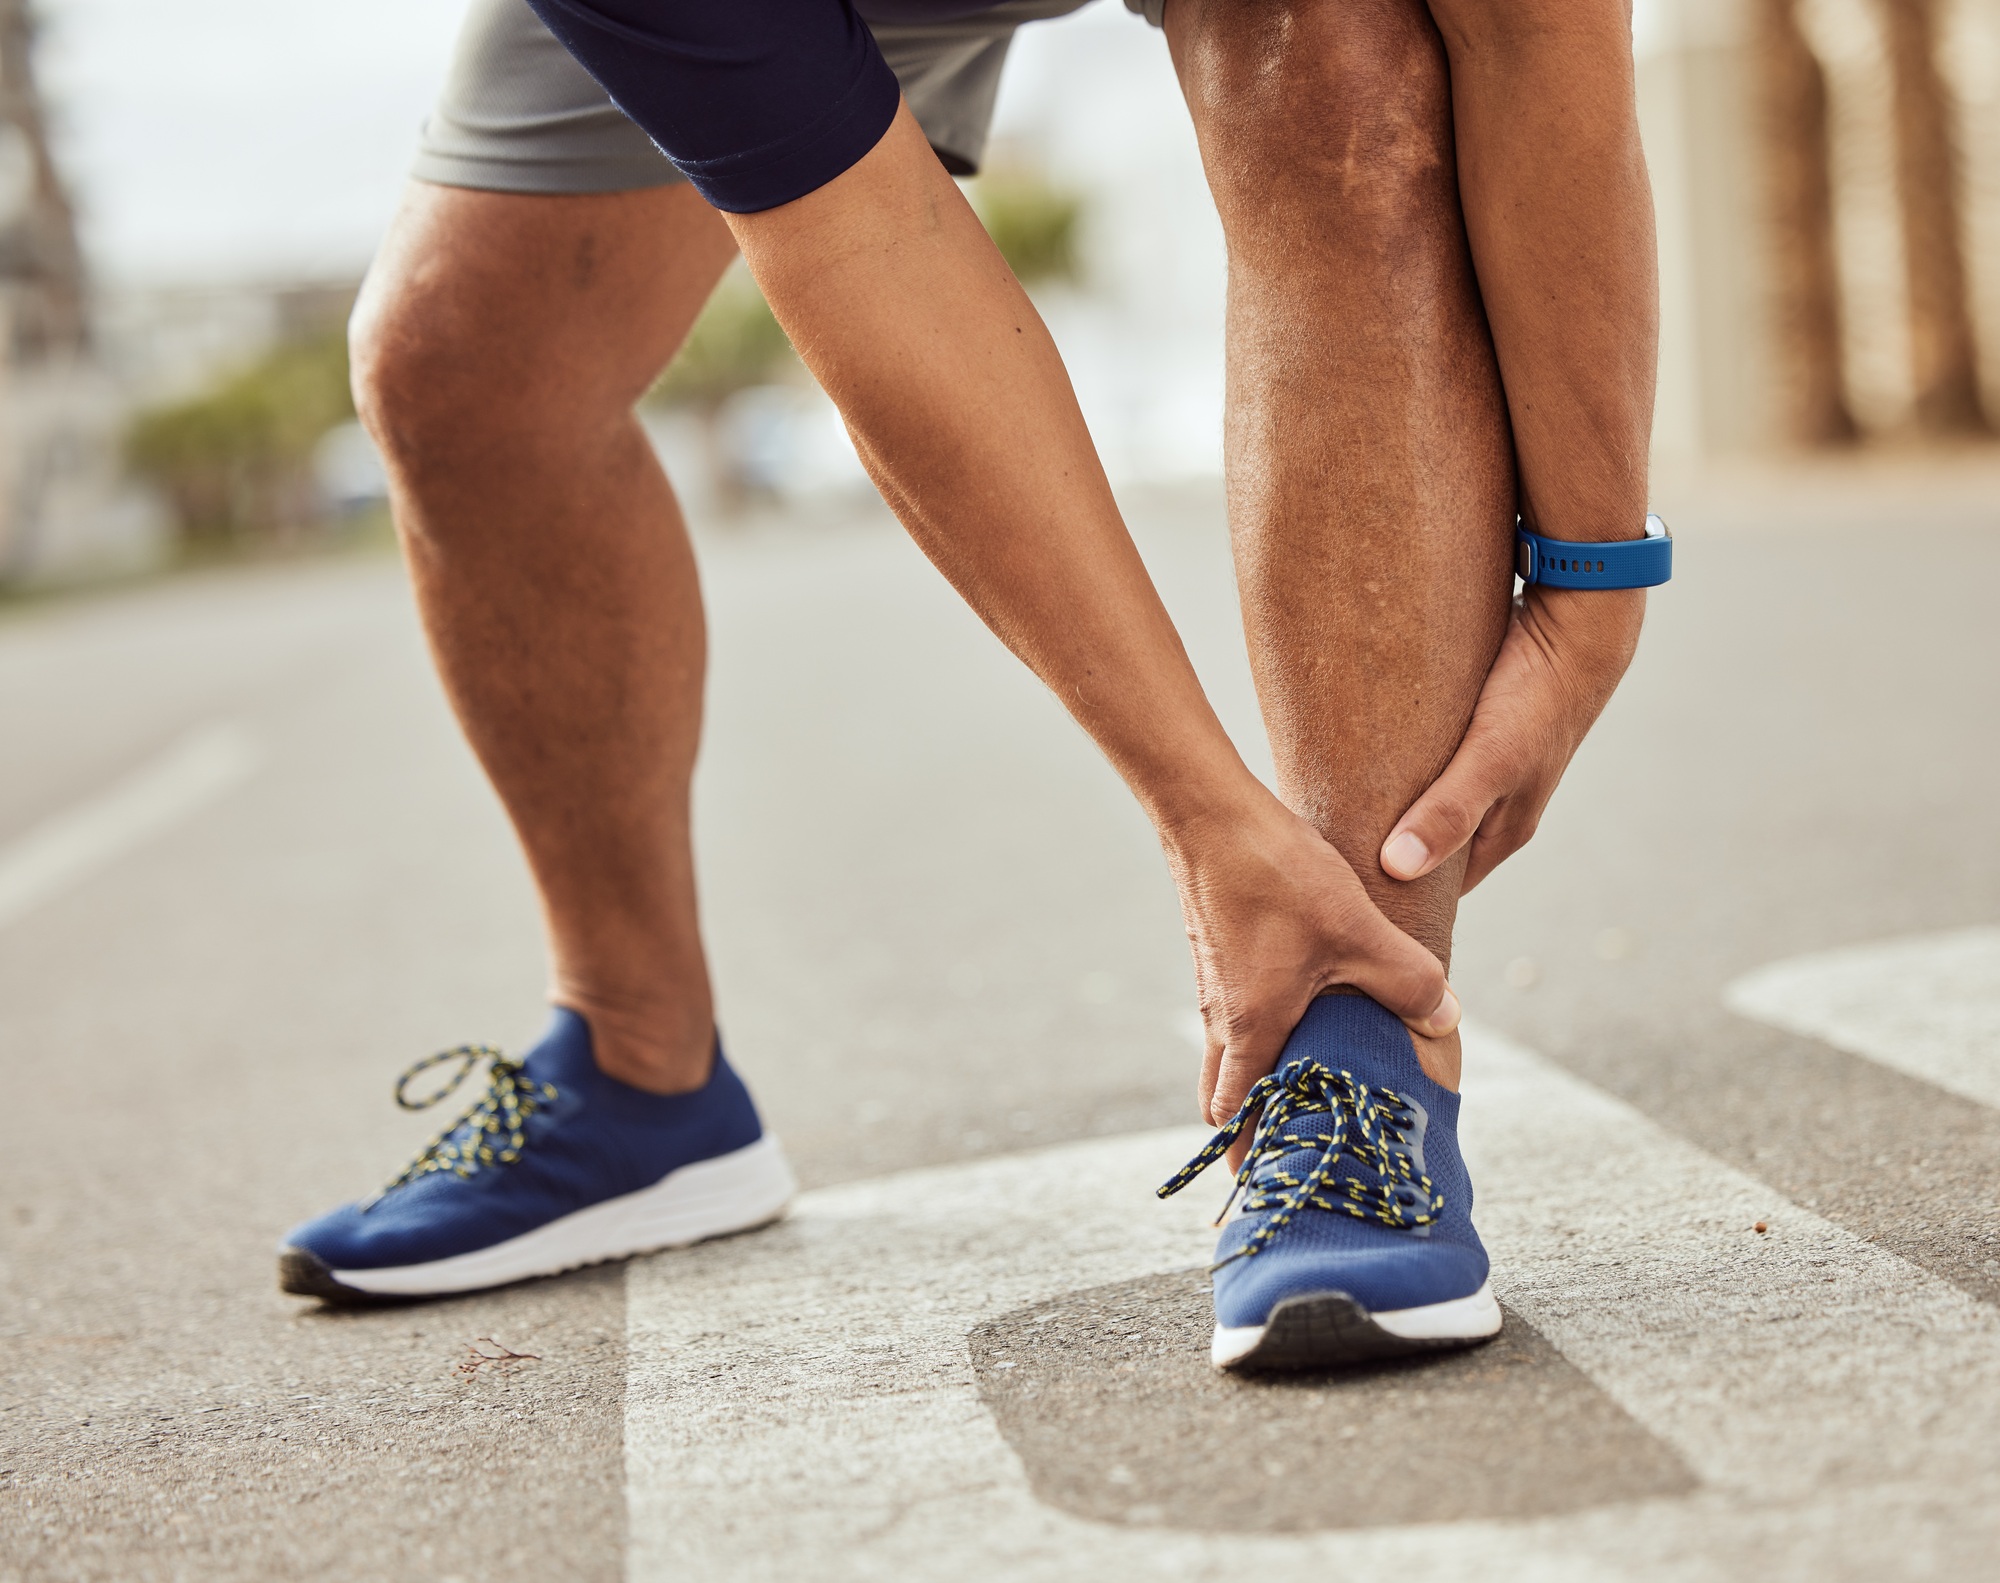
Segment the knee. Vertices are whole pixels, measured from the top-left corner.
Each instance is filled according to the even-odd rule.
[[[421,294],[404,279],[370,274],[347,326],[352,390],[358,417],[391,466],[403,471],[421,459],[446,433],[456,365],[454,338],[425,312]]]
[[[411,486],[532,462],[543,450],[590,426],[601,429],[629,411],[631,396],[608,390],[584,360],[565,354],[558,323],[493,298],[482,281],[459,279],[449,270],[406,266],[396,259],[367,278],[348,326],[352,389],[358,416],[395,476]]]
[[[405,477],[443,462],[502,414],[507,383],[493,378],[493,346],[501,338],[497,326],[472,324],[452,303],[449,295],[419,277],[392,270],[369,275],[348,325],[352,389],[358,417],[393,470]]]
[[[1420,0],[1291,0],[1275,7],[1266,0],[1191,0],[1183,53],[1183,76],[1202,137],[1210,181],[1235,245],[1246,230],[1274,220],[1282,233],[1303,204],[1315,216],[1336,213],[1344,226],[1394,218],[1453,181],[1449,72],[1441,40]]]

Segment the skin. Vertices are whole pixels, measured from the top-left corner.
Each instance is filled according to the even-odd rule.
[[[1568,759],[1577,697],[1610,692],[1609,649],[1561,648],[1495,698],[1522,616],[1508,616],[1505,525],[1513,505],[1507,426],[1453,182],[1446,55],[1424,11],[1406,4],[1344,8],[1300,4],[1275,84],[1258,76],[1270,39],[1206,0],[1174,0],[1169,29],[1232,245],[1230,480],[1247,627],[1281,768],[1281,803],[1249,776],[1213,717],[1114,507],[1052,342],[906,110],[862,162],[812,195],[760,215],[719,217],[684,187],[571,199],[414,187],[364,291],[354,327],[357,396],[385,455],[421,610],[449,695],[521,836],[544,905],[557,999],[588,1016],[607,1072],[662,1093],[705,1081],[714,1031],[688,852],[687,787],[699,726],[703,638],[698,585],[679,510],[630,412],[739,245],[794,342],[836,401],[882,491],[934,562],[1095,738],[1153,819],[1181,893],[1210,1038],[1200,1097],[1218,1120],[1269,1066],[1311,996],[1344,985],[1372,994],[1411,1024],[1427,1069],[1455,1086],[1457,1010],[1441,968],[1469,841],[1493,808],[1525,807]],[[1434,842],[1411,879],[1391,879],[1376,856],[1395,826]],[[1570,322],[1528,307],[1529,339]],[[1341,107],[1406,97],[1375,120]],[[1440,773],[1452,800],[1411,804]],[[1456,843],[1446,813],[1480,806]]]
[[[362,290],[351,329],[357,403],[389,466],[393,504],[425,629],[451,704],[520,835],[541,902],[551,955],[551,998],[589,1018],[600,1065],[611,1074],[664,1093],[696,1086],[706,1077],[715,1021],[696,905],[687,798],[701,720],[706,635],[695,564],[679,508],[631,409],[679,344],[735,249],[721,218],[686,187],[582,197],[528,197],[413,184]]]
[[[1518,506],[1537,530],[1578,541],[1635,536],[1643,520],[1656,343],[1653,216],[1636,129],[1628,21],[1620,5],[1317,0],[1275,8],[1259,0],[1172,0],[1165,24],[1229,247],[1227,471],[1232,529],[1246,634],[1282,796],[1347,857],[1384,913],[1448,963],[1457,899],[1528,839],[1561,775],[1631,659],[1645,594],[1533,590],[1510,602],[1513,517]],[[1200,1098],[1213,1120],[1227,1115],[1265,1066],[1218,1041],[1212,1024]],[[1433,1078],[1458,1086],[1459,1037],[1425,1040],[1418,1051]]]
[[[1648,455],[1657,375],[1658,287],[1653,203],[1639,136],[1628,0],[1430,0],[1448,58],[1462,209],[1508,400],[1523,516],[1533,529],[1563,540],[1595,541],[1638,537],[1646,508]],[[1397,823],[1382,846],[1382,866],[1400,879],[1428,875],[1469,844],[1462,889],[1469,890],[1529,840],[1563,773],[1630,663],[1644,618],[1645,591],[1585,592],[1534,587],[1518,601],[1499,655],[1453,762]]]

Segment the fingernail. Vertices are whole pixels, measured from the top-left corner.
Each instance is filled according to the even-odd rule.
[[[1395,835],[1385,846],[1383,854],[1384,867],[1392,873],[1404,877],[1416,877],[1429,859],[1428,847],[1414,832],[1405,830]]]
[[[1462,1014],[1461,1006],[1452,990],[1447,986],[1442,999],[1437,1007],[1425,1022],[1434,1037],[1443,1037],[1458,1028]]]

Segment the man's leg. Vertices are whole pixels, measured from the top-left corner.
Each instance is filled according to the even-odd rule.
[[[699,725],[705,640],[695,567],[679,511],[631,409],[682,339],[734,248],[711,209],[684,187],[581,196],[519,195],[419,183],[411,192],[363,292],[353,328],[358,405],[384,453],[420,608],[447,691],[521,838],[540,894],[553,957],[555,1014],[532,1049],[491,1060],[484,1093],[380,1192],[294,1226],[279,1247],[280,1289],[334,1301],[432,1295],[488,1287],[768,1224],[796,1191],[790,1170],[741,1080],[717,1051],[695,905],[687,799]],[[475,1046],[419,1065],[468,1058],[446,1082],[455,1088],[483,1053]]]
[[[1508,417],[1467,245],[1454,168],[1449,77],[1442,42],[1421,0],[1170,0],[1164,20],[1227,237],[1229,261],[1227,464],[1231,526],[1252,663],[1284,798],[1344,854],[1389,917],[1448,962],[1463,856],[1413,883],[1387,877],[1377,855],[1393,823],[1452,757],[1500,644],[1508,616],[1515,488]],[[1419,1048],[1427,1072],[1450,1088],[1458,1083],[1457,1035]]]
[[[1456,751],[1508,626],[1514,485],[1510,434],[1457,196],[1445,51],[1422,0],[1169,0],[1164,17],[1229,249],[1227,464],[1231,525],[1251,659],[1283,796],[1343,854],[1391,920],[1447,960],[1463,859],[1412,882],[1393,879],[1379,866],[1383,837]],[[1502,1325],[1457,1143],[1458,1038],[1420,1039],[1373,1001],[1328,994],[1307,1008],[1264,1091],[1237,1217],[1225,1223],[1216,1253],[1214,1362],[1249,1369],[1314,1367],[1484,1340]],[[1178,1187],[1218,1152],[1214,1144],[1170,1185]]]
[[[700,723],[705,637],[696,569],[677,503],[631,409],[679,345],[735,249],[721,218],[685,186],[586,196],[520,196],[415,183],[364,288],[353,325],[355,384],[363,418],[382,449],[423,620],[450,698],[524,845],[541,898],[552,952],[555,1000],[587,1016],[603,1071],[662,1094],[699,1087],[708,1074],[714,1021],[696,910],[687,800]]]

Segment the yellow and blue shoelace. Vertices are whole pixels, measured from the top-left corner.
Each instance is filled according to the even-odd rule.
[[[1255,1083],[1237,1113],[1191,1161],[1157,1190],[1161,1199],[1177,1193],[1225,1154],[1254,1114],[1263,1111],[1219,1224],[1241,1193],[1246,1214],[1271,1213],[1222,1264],[1261,1252],[1306,1208],[1344,1214],[1399,1230],[1413,1230],[1436,1223],[1444,1207],[1428,1176],[1417,1171],[1410,1143],[1417,1119],[1412,1101],[1394,1090],[1375,1087],[1309,1059],[1292,1063]],[[1274,1169],[1253,1182],[1262,1166],[1305,1148],[1319,1155],[1303,1175]],[[1303,1117],[1329,1115],[1332,1123],[1321,1136],[1295,1130]],[[1343,1154],[1376,1175],[1376,1182],[1336,1172]]]
[[[557,1098],[555,1087],[526,1078],[524,1063],[489,1045],[462,1045],[425,1057],[408,1068],[396,1082],[395,1099],[399,1107],[416,1112],[433,1107],[455,1092],[482,1061],[490,1063],[487,1090],[457,1121],[433,1138],[401,1173],[362,1207],[371,1207],[390,1192],[428,1174],[447,1171],[467,1179],[481,1168],[509,1164],[519,1159],[526,1144],[525,1124],[543,1102]],[[461,1063],[444,1085],[423,1099],[411,1100],[407,1089],[412,1080],[431,1068],[454,1061]]]

